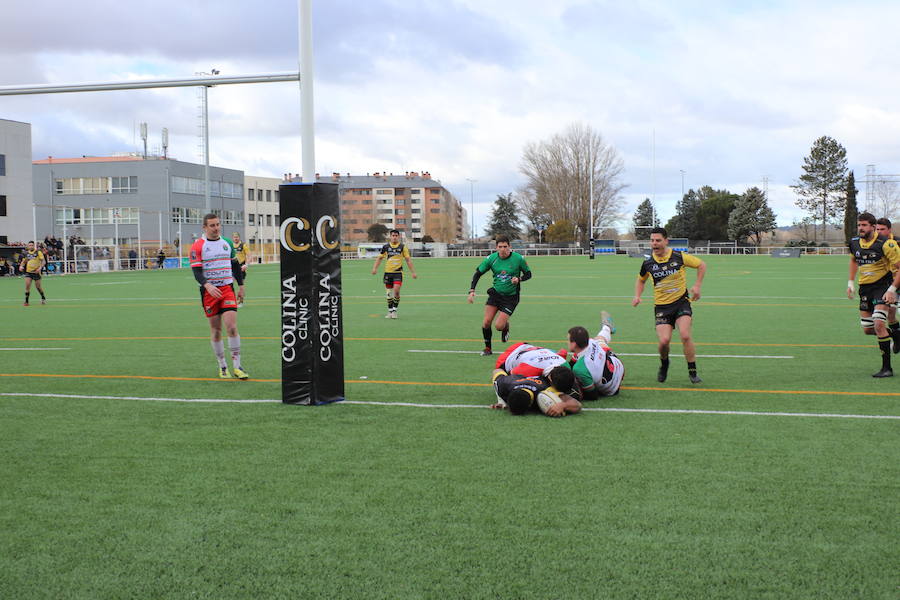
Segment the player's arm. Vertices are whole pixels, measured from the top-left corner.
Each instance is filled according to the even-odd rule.
[[[701,296],[700,291],[707,267],[705,262],[695,256],[683,254],[684,264],[689,267],[697,269],[697,275],[695,283],[690,290],[691,296],[691,300],[695,301],[700,299]]]
[[[376,274],[377,270],[385,255],[382,254],[377,257],[373,266],[371,273],[372,275]]]
[[[889,240],[885,245],[885,254],[890,264],[896,269],[900,263],[900,248],[895,241]],[[884,295],[883,299],[891,304],[897,302],[897,288],[900,287],[900,271],[894,271],[892,283]]]
[[[474,301],[476,287],[479,280],[484,273],[480,269],[480,265],[476,270],[473,276],[471,283],[470,289],[468,295],[468,302],[471,303]]]
[[[847,286],[847,298],[852,299],[855,292],[855,282],[859,266],[854,257],[851,254],[850,258],[848,279]]]
[[[192,266],[192,271],[196,281],[197,281],[201,288],[205,289],[212,297],[219,298],[222,296],[222,292],[215,286],[208,282],[204,274],[202,265],[200,266]]]
[[[567,414],[573,414],[578,412],[582,409],[582,404],[567,394],[559,393],[560,402],[552,405],[548,407],[545,414],[550,417],[561,417]]]
[[[492,372],[492,382],[498,401],[491,405],[491,409],[499,410],[506,409],[507,406],[504,400],[510,391],[511,383],[515,378],[510,377],[504,369],[498,368]]]
[[[532,277],[532,273],[527,263],[523,258],[521,262],[520,269],[520,275],[511,279],[512,283],[517,284],[528,280]]]
[[[645,274],[638,276],[636,280],[635,287],[634,297],[631,303],[634,308],[639,305],[641,301],[641,297],[644,291],[645,287],[646,280],[648,276]]]
[[[414,268],[408,248],[404,247],[404,257],[407,264],[410,270],[411,275],[414,279],[417,278],[417,275]]]

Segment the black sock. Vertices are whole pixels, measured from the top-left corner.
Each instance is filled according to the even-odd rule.
[[[660,359],[661,364],[661,368],[662,370],[667,372],[668,369],[670,364],[670,360],[667,358],[665,359]]]
[[[26,303],[29,302],[30,292],[26,292],[25,295],[25,301]]]
[[[491,348],[492,342],[491,344],[492,335],[492,331],[490,326],[486,328],[482,328],[484,342],[486,348]]]
[[[892,334],[895,332],[900,331],[900,322],[896,321],[895,322],[889,323],[889,328]]]
[[[39,290],[39,292],[41,296],[42,299],[46,299],[46,298],[42,290]]]
[[[882,338],[878,337],[878,343],[882,357],[882,369],[885,370],[891,369],[891,361],[890,356],[891,352],[890,341],[890,336]]]
[[[697,376],[697,371],[696,362],[689,362],[687,363],[688,365],[689,375],[693,376]]]

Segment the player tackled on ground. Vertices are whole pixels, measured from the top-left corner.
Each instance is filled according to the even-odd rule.
[[[690,382],[699,384],[701,380],[697,374],[695,346],[692,337],[692,312],[691,301],[699,300],[702,282],[706,272],[706,266],[703,261],[684,252],[669,249],[667,232],[664,228],[658,227],[651,230],[650,243],[652,250],[650,257],[643,261],[636,283],[632,306],[636,307],[640,303],[646,280],[652,276],[654,286],[655,318],[661,364],[657,377],[658,382],[666,381],[669,364],[669,353],[671,340],[674,329],[677,325],[688,367]],[[689,297],[686,284],[685,266],[697,269],[697,276]]]
[[[590,338],[588,331],[582,326],[571,327],[568,331],[569,360],[573,362],[572,369],[581,387],[583,398],[587,400],[593,400],[603,396],[612,396],[618,394],[624,375],[624,366],[620,359],[613,353],[609,346],[610,339],[615,330],[611,317],[606,311],[601,311],[602,327],[595,338]]]
[[[41,304],[46,304],[46,300],[41,281],[41,271],[46,261],[44,253],[35,247],[34,241],[29,241],[19,267],[20,272],[24,272],[25,282],[25,295],[24,306],[29,306],[30,289],[33,281],[41,296]]]
[[[237,306],[244,301],[243,273],[239,266],[233,244],[229,239],[220,236],[221,226],[218,216],[211,213],[204,216],[203,223],[203,236],[194,242],[190,250],[190,262],[195,278],[200,286],[201,302],[211,329],[211,344],[219,364],[219,378],[229,378],[222,336],[222,325],[226,329],[231,355],[234,376],[245,381],[249,376],[241,367],[240,339],[237,324]],[[234,293],[233,280],[239,285],[236,298]]]
[[[900,282],[900,246],[893,240],[877,236],[875,229],[876,220],[873,214],[865,212],[858,215],[858,236],[850,240],[850,257],[847,296],[853,298],[855,278],[859,274],[859,306],[861,325],[866,335],[876,334],[882,358],[882,368],[872,376],[879,378],[893,376],[890,355],[891,350],[890,346],[891,338],[887,325],[889,306],[897,301],[896,289]]]
[[[382,246],[381,251],[374,264],[371,273],[376,274],[379,264],[386,258],[383,281],[386,289],[388,312],[384,318],[396,319],[399,302],[403,276],[403,260],[405,259],[409,267],[412,277],[416,279],[417,275],[413,266],[409,250],[400,240],[400,232],[395,229],[389,232],[390,241]]]
[[[493,384],[497,402],[490,406],[494,409],[508,409],[511,415],[521,415],[538,410],[549,417],[560,417],[580,411],[582,407],[579,400],[580,394],[576,380],[571,370],[564,364],[550,370],[548,374],[528,377],[506,373],[503,369],[495,369],[492,375]]]
[[[489,270],[493,272],[493,286],[487,290],[487,298],[482,326],[482,330],[485,347],[480,355],[487,356],[492,354],[492,322],[501,335],[502,342],[507,342],[509,338],[509,321],[520,299],[520,284],[533,276],[524,256],[511,250],[509,239],[505,236],[497,236],[496,241],[496,251],[485,258],[475,271],[468,296],[468,302],[473,303],[478,279]]]
[[[897,318],[897,312],[898,304],[894,303],[888,307],[888,325],[889,333],[892,339],[892,348],[894,353],[900,353],[900,323]],[[875,229],[878,236],[895,241],[895,239],[892,233],[892,224],[890,220],[886,218],[879,218],[876,222]],[[896,272],[896,268],[892,268],[892,274]]]

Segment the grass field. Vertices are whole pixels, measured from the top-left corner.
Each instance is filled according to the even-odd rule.
[[[639,308],[629,306],[638,262],[625,257],[529,259],[535,273],[512,320],[512,338],[559,348],[572,324],[596,331],[601,307],[613,313],[618,329],[612,345],[627,367],[622,393],[565,419],[515,417],[485,409],[494,397],[488,383],[492,360],[478,356],[485,280],[475,305],[465,304],[474,259],[415,259],[419,280],[406,279],[398,321],[386,320],[383,290],[368,261],[343,264],[347,403],[316,407],[285,406],[275,402],[226,402],[280,399],[278,266],[254,267],[247,282],[248,303],[238,316],[248,382],[219,380],[192,276],[186,271],[99,274],[44,278],[49,304],[22,307],[22,279],[0,278],[0,598],[892,598],[900,593],[897,498],[900,494],[900,379],[873,380],[880,363],[875,339],[861,335],[856,303],[843,297],[847,257],[808,256],[796,261],[756,257],[710,257],[703,298],[694,307],[700,385],[690,385],[682,357],[673,357],[668,383],[659,384],[650,290]]]

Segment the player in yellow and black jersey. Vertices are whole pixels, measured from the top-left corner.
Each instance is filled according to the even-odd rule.
[[[898,303],[888,306],[888,329],[892,339],[892,348],[894,353],[900,353],[900,323],[897,318],[897,313]],[[892,224],[890,220],[886,218],[880,218],[876,220],[875,230],[877,236],[896,241],[892,233]]]
[[[383,280],[386,290],[388,312],[384,318],[396,319],[403,277],[402,272],[404,259],[409,267],[411,275],[415,279],[417,275],[413,266],[410,253],[404,243],[400,241],[400,232],[395,229],[389,232],[390,241],[382,246],[381,251],[374,264],[371,273],[375,275],[381,262],[386,259],[384,276]]]
[[[847,296],[852,299],[854,292],[854,285],[858,274],[859,292],[859,306],[861,325],[866,335],[876,334],[882,357],[882,369],[872,375],[878,378],[893,376],[890,357],[891,336],[887,327],[888,307],[897,301],[896,289],[900,284],[900,247],[895,240],[878,236],[875,229],[876,221],[874,215],[864,212],[859,214],[857,222],[858,236],[850,240],[850,257]]]
[[[663,227],[652,228],[650,237],[651,255],[643,261],[636,283],[632,307],[640,304],[647,279],[652,278],[654,286],[656,328],[661,365],[658,372],[658,382],[666,381],[669,364],[669,349],[674,329],[677,325],[688,367],[690,382],[695,383],[702,382],[697,374],[695,346],[692,339],[692,312],[691,301],[699,300],[702,282],[706,271],[706,264],[701,260],[684,252],[669,249],[667,232]],[[694,268],[698,271],[695,283],[688,294],[685,267]]]
[[[41,271],[46,261],[44,253],[35,247],[34,241],[29,241],[27,245],[26,250],[21,260],[20,271],[24,273],[25,279],[25,297],[24,306],[29,306],[30,289],[33,281],[41,296],[41,304],[46,304],[46,297],[43,290],[41,280]]]

